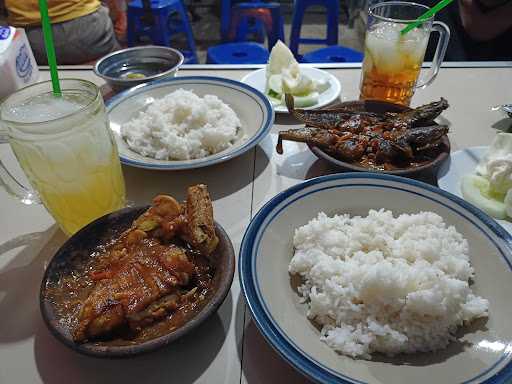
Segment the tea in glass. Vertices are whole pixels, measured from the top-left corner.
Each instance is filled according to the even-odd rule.
[[[360,98],[387,101],[405,105],[409,105],[415,90],[422,66],[431,30],[439,31],[441,36],[434,60],[431,78],[420,86],[428,85],[436,76],[445,53],[445,46],[448,42],[449,30],[444,24],[428,20],[419,27],[414,29],[403,35],[399,32],[429,8],[419,4],[391,1],[370,6],[367,32],[365,40],[365,54],[362,68],[361,89]]]

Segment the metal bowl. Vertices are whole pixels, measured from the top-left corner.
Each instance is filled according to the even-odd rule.
[[[96,75],[102,78],[115,89],[122,89],[131,87],[159,79],[175,76],[178,69],[184,61],[184,56],[177,50],[172,48],[161,46],[142,46],[140,47],[128,48],[111,53],[105,56],[98,61],[94,67],[94,71]]]

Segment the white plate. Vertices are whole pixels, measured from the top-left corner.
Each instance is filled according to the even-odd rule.
[[[141,168],[164,170],[173,170],[190,169],[208,166],[231,159],[242,154],[254,146],[266,136],[272,127],[274,119],[273,109],[267,98],[259,91],[247,85],[237,81],[222,78],[205,76],[182,77],[171,78],[134,87],[115,96],[106,102],[111,129],[114,134],[122,163]],[[160,98],[180,88],[192,91],[202,97],[207,94],[216,95],[233,109],[238,116],[242,124],[240,138],[229,148],[216,154],[199,159],[181,161],[167,160],[158,160],[143,156],[131,150],[121,136],[120,132],[121,126],[136,116],[156,99]]]
[[[321,93],[317,104],[301,109],[313,109],[320,108],[329,104],[336,100],[340,96],[341,90],[341,85],[338,79],[334,76],[326,71],[311,67],[301,67],[300,68],[303,73],[314,79],[327,79],[330,85],[328,89]],[[259,90],[260,92],[265,93],[266,78],[265,74],[267,69],[263,68],[250,73],[243,77],[240,81],[251,86]],[[288,113],[288,109],[284,104],[279,106],[274,106],[275,112],[282,113]]]
[[[480,160],[488,150],[488,146],[477,146],[468,148],[451,153],[449,160],[442,165],[438,173],[438,184],[440,188],[454,194],[459,197],[463,198],[460,187],[460,181],[463,175],[474,173],[474,171]],[[505,220],[495,220],[509,232],[512,233],[512,222]]]
[[[345,173],[310,179],[281,192],[264,205],[251,221],[242,241],[238,266],[243,291],[254,321],[271,345],[293,366],[320,384],[506,384],[512,377],[512,335],[510,295],[512,291],[512,237],[490,217],[458,197],[430,185],[405,178],[387,175],[366,173]],[[457,333],[457,340],[450,343],[446,349],[434,352],[390,357],[376,356],[371,361],[352,358],[338,354],[319,339],[320,331],[306,318],[306,307],[290,284],[288,266],[293,254],[293,241],[294,229],[305,224],[321,211],[330,214],[343,212],[352,215],[366,215],[370,209],[391,209],[395,214],[431,211],[441,216],[447,225],[453,225],[468,241],[471,264],[475,271],[472,287],[474,294],[489,299],[489,317]]]

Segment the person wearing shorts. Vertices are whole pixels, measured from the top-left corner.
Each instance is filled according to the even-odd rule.
[[[60,64],[79,64],[88,63],[120,48],[115,36],[113,25],[109,15],[108,8],[102,6],[99,0],[48,0],[49,15],[51,20],[57,61]],[[39,65],[47,65],[47,59],[40,20],[38,0],[6,0],[5,4],[8,12],[8,21],[10,25],[24,28],[31,45],[32,50]]]

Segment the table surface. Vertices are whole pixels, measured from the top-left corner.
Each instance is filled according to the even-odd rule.
[[[112,382],[135,383],[308,383],[307,379],[296,372],[267,344],[251,320],[242,295],[237,273],[229,295],[217,313],[193,333],[165,349],[129,360],[100,360],[79,355],[59,343],[47,330],[40,315],[38,297],[43,271],[54,253],[66,238],[42,206],[24,206],[0,189],[0,383],[108,383]],[[231,161],[203,169],[175,172],[162,172],[123,167],[126,182],[128,199],[138,204],[145,204],[157,193],[164,192],[182,198],[188,185],[201,182],[208,184],[213,199],[216,218],[224,227],[230,236],[237,253],[245,230],[251,218],[263,204],[279,192],[305,179],[334,172],[309,152],[304,144],[285,143],[285,155],[277,155],[274,149],[277,131],[298,124],[287,115],[276,115],[276,121],[271,133],[254,149]],[[444,97],[449,100],[451,107],[441,116],[450,126],[450,138],[453,151],[470,146],[489,145],[497,129],[509,129],[510,123],[499,114],[490,110],[491,106],[512,101],[512,67],[495,68],[443,68],[433,85],[417,91],[413,99],[413,106]],[[342,101],[357,99],[360,68],[328,69],[342,82]],[[239,80],[250,70],[205,69],[183,70],[178,75],[213,75]],[[0,159],[19,177],[23,177],[8,145],[4,144],[0,146]],[[60,76],[88,79],[100,85],[104,83],[89,70],[63,70]],[[42,71],[41,79],[49,78],[48,71]]]

